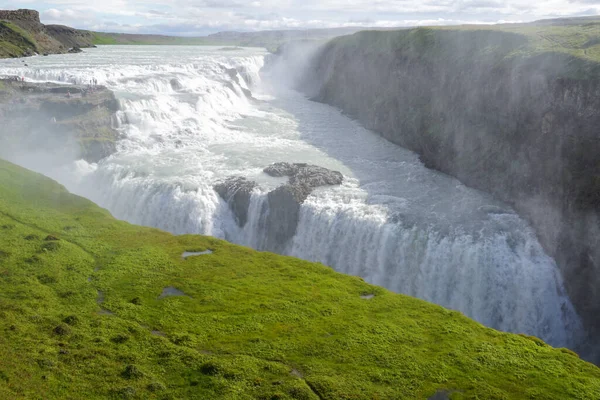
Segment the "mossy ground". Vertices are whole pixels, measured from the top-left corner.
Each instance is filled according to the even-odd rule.
[[[600,399],[600,370],[565,350],[553,349],[537,339],[491,330],[453,311],[367,284],[359,278],[342,275],[322,265],[253,250],[208,237],[171,234],[118,221],[89,201],[71,194],[53,181],[0,160],[0,388],[0,398],[89,399],[122,398],[153,399],[425,399],[442,389],[450,391],[453,399]],[[167,286],[181,290],[186,296],[158,298]],[[182,259],[182,252],[212,249],[212,254]],[[369,294],[376,295],[368,301],[360,296]]]

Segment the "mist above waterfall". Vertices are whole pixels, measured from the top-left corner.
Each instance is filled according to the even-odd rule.
[[[275,59],[258,48],[224,53],[215,48],[118,47],[94,49],[79,57],[32,58],[27,68],[13,61],[0,61],[0,74],[19,74],[30,80],[68,83],[85,82],[94,77],[115,92],[120,105],[114,122],[122,137],[115,154],[96,163],[73,161],[49,174],[74,191],[109,209],[115,216],[134,223],[158,227],[177,234],[192,233],[212,235],[263,250],[274,250],[261,222],[269,212],[265,193],[286,181],[264,175],[263,168],[274,162],[285,161],[310,163],[341,172],[345,177],[343,185],[316,189],[302,205],[296,233],[281,249],[283,253],[324,263],[342,272],[361,276],[371,282],[452,308],[495,328],[539,336],[553,345],[576,348],[581,334],[580,322],[566,294],[554,260],[544,252],[531,228],[510,207],[443,174],[425,168],[414,153],[391,144],[328,106],[308,101],[304,95],[288,88],[307,66],[315,47],[306,43],[293,58]],[[239,227],[228,204],[213,190],[214,185],[232,176],[242,176],[259,184],[251,198],[246,226]],[[44,172],[44,161],[35,168]]]

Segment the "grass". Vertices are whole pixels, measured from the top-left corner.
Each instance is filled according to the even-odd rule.
[[[557,26],[551,25],[506,25],[421,28],[393,31],[363,31],[350,36],[340,37],[332,40],[330,46],[344,46],[374,57],[380,54],[396,54],[422,61],[446,65],[479,65],[485,68],[494,68],[502,64],[509,67],[531,60],[542,68],[549,70],[553,66],[564,65],[560,72],[561,77],[580,79],[600,76],[600,22],[576,25]]]
[[[104,34],[96,32],[92,32],[93,38],[92,43],[95,45],[113,45],[118,44],[116,40],[116,39]]]
[[[121,398],[144,399],[425,399],[442,389],[452,393],[452,399],[600,399],[600,370],[567,350],[550,348],[539,339],[494,331],[450,310],[367,284],[359,278],[342,275],[322,265],[239,247],[214,238],[189,235],[177,236],[115,220],[109,213],[86,200],[70,194],[52,180],[0,160],[0,360],[0,399],[92,399]],[[180,290],[185,296],[158,298],[167,286]],[[213,250],[212,254],[182,259],[183,251]],[[375,294],[372,300],[361,299],[364,294]]]
[[[180,37],[172,36],[154,35],[132,34],[112,33],[92,32],[94,37],[93,44],[98,45],[204,45],[211,44],[206,38],[198,37]]]
[[[36,42],[30,34],[18,26],[7,21],[0,21],[0,58],[7,57],[19,57],[24,55],[29,51],[37,51],[38,47]]]

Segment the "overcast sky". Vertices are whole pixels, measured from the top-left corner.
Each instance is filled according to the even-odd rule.
[[[0,9],[34,8],[40,11],[42,22],[48,24],[63,24],[78,28],[112,32],[155,33],[177,35],[203,35],[225,30],[258,30],[360,26],[382,27],[428,25],[443,25],[469,23],[524,22],[538,19],[568,16],[600,15],[600,0],[345,0],[162,0],[146,1],[124,0],[51,0],[47,1],[27,0],[10,1],[0,0]]]

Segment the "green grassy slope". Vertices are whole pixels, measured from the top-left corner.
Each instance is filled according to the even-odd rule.
[[[0,20],[0,58],[7,58],[29,56],[34,55],[34,53],[45,54],[59,54],[66,53],[70,48],[75,47],[83,48],[92,46],[92,42],[94,37],[90,32],[79,30],[64,26],[54,25],[44,25],[36,21],[24,20],[20,20],[10,21]]]
[[[189,235],[178,236],[118,221],[89,201],[73,195],[49,179],[0,160],[0,368],[0,399],[103,399],[107,398],[166,399],[425,399],[442,389],[453,393],[452,399],[600,399],[600,370],[566,350],[553,349],[537,339],[494,331],[450,310],[366,284],[359,278],[342,275],[321,265],[232,245],[213,238]],[[186,296],[158,298],[167,286],[180,290]],[[182,252],[208,250],[215,253],[182,259]]]
[[[6,21],[0,21],[0,58],[15,57],[19,57],[30,54],[38,50],[37,42],[25,31],[16,25]]]
[[[96,45],[208,45],[213,44],[204,37],[182,37],[159,35],[130,34],[120,33],[113,33],[93,32],[94,38],[93,43]]]

